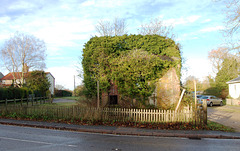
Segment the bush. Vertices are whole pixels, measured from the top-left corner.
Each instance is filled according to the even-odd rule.
[[[41,97],[43,96],[39,94],[42,94],[38,91],[33,91],[26,87],[18,88],[12,87],[8,87],[10,88],[0,88],[0,100],[11,99],[15,99],[13,98],[17,99],[26,98],[30,95],[28,94],[33,94],[37,97]]]
[[[72,96],[72,92],[69,90],[55,90],[55,97],[65,97]]]
[[[83,85],[78,85],[80,86],[76,86],[78,87],[74,90],[75,96],[84,96],[85,95],[86,87]]]

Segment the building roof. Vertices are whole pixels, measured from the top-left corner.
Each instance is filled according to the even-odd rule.
[[[13,80],[14,78],[15,75],[16,80],[17,79],[21,79],[21,76],[22,72],[14,72],[14,75],[12,71],[11,73],[9,73],[5,76],[0,79],[1,80]],[[54,78],[50,72],[46,72],[44,73],[49,74]],[[31,73],[32,72],[28,72],[26,75],[25,73],[25,77],[27,77],[29,73]]]
[[[225,83],[229,84],[236,83],[240,83],[240,76],[236,78]]]
[[[8,73],[8,74],[1,78],[1,80],[13,80],[14,79],[14,76],[15,76],[16,79],[20,79],[21,78],[21,72]],[[13,75],[15,75],[13,76]]]

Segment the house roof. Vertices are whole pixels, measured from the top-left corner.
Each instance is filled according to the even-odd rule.
[[[14,79],[14,75],[16,79],[21,79],[21,76],[22,72],[13,72],[15,73],[12,72],[10,73],[9,73],[5,76],[0,79],[1,80],[13,80]],[[49,74],[53,77],[51,73],[50,72],[46,72],[44,73]],[[27,78],[28,73],[30,73],[32,72],[28,72],[26,75],[25,73],[25,78],[26,76]]]
[[[240,76],[227,82],[225,83],[229,84],[236,83],[240,83]]]
[[[8,74],[1,78],[1,80],[13,80],[14,79],[14,76],[15,76],[16,79],[20,79],[21,78],[21,72],[8,73]],[[13,76],[13,75],[15,75]]]

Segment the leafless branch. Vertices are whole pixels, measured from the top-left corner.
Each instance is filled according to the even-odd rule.
[[[142,24],[140,29],[138,29],[139,33],[139,34],[144,35],[154,35],[154,34],[167,37],[172,39],[176,37],[175,36],[173,33],[173,26],[169,26],[165,25],[163,21],[159,18],[155,18],[155,19],[150,20],[150,23]]]
[[[126,34],[127,34],[127,25],[125,19],[118,18],[116,17],[113,22],[100,20],[96,26],[95,27],[97,32],[102,36],[120,36]]]
[[[8,71],[9,69],[9,72],[22,72],[21,76],[20,85],[22,85],[24,81],[24,67],[26,64],[29,68],[36,69],[44,69],[45,67],[45,63],[46,53],[45,55],[46,47],[44,41],[40,40],[32,35],[23,34],[25,33],[16,32],[13,37],[7,40],[6,41],[3,47],[0,52],[5,66]],[[14,76],[14,80],[16,80],[15,78]]]

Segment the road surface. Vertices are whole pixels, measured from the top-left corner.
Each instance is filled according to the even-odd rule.
[[[197,139],[179,138],[153,137],[131,136],[105,135],[101,134],[81,133],[77,132],[61,131],[57,130],[43,129],[24,127],[11,126],[5,125],[0,125],[0,151],[66,151],[147,151],[160,151],[158,150],[167,151],[205,151],[209,150],[214,151],[223,151],[227,150],[232,151],[239,151],[240,145],[240,139]]]
[[[230,106],[224,105],[226,106],[220,106],[208,107],[208,119],[210,120],[221,124],[227,126],[234,128],[236,132],[240,132],[240,106]]]

